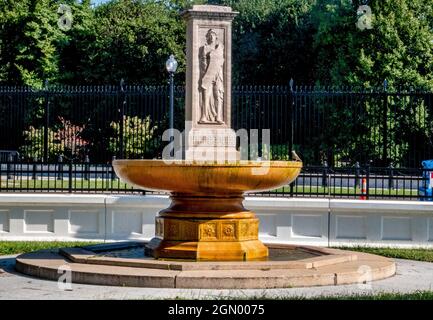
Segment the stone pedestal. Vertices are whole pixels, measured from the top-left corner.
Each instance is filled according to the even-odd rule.
[[[187,21],[187,43],[186,98],[185,113],[186,119],[185,160],[198,160],[222,162],[239,160],[240,156],[236,149],[236,136],[231,126],[231,25],[236,13],[229,7],[209,5],[196,5],[182,14]]]
[[[243,194],[212,196],[185,194],[175,194],[171,197],[172,203],[170,207],[160,212],[156,220],[156,235],[147,246],[148,253],[157,258],[172,258],[202,260],[244,260],[265,259],[268,255],[268,250],[258,238],[259,221],[253,212],[245,209],[242,204]]]
[[[204,162],[212,161],[218,163],[240,161],[240,153],[236,149],[236,135],[233,129],[217,128],[193,128],[195,129],[186,130],[187,134],[185,153],[185,160],[206,161]]]

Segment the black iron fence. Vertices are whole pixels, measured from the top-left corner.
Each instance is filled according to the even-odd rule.
[[[298,178],[292,185],[268,192],[262,193],[259,195],[301,197],[340,198],[366,200],[371,199],[410,200],[433,201],[429,179],[428,178],[433,170],[421,169],[397,169],[391,166],[387,167],[358,166],[333,168],[326,166],[312,166],[303,168],[302,172]]]
[[[116,175],[110,163],[103,164],[86,162],[76,163],[69,161],[63,161],[61,157],[59,162],[54,163],[14,161],[5,163],[0,163],[0,192],[43,192],[66,193],[143,193],[143,190],[136,189],[120,181]]]
[[[433,92],[415,89],[391,91],[384,87],[367,90],[349,88],[289,86],[235,86],[232,91],[232,126],[236,129],[270,129],[271,137],[270,153],[273,159],[288,159],[292,149],[296,150],[306,165],[319,165],[326,161],[331,167],[352,166],[357,162],[364,163],[371,160],[372,166],[385,167],[392,164],[396,167],[418,168],[422,160],[433,158]],[[95,163],[105,163],[115,156],[119,158],[159,158],[165,144],[160,137],[168,127],[168,88],[164,86],[122,86],[49,86],[42,90],[23,87],[0,87],[0,150],[19,153],[21,159],[28,161],[56,162],[58,157],[72,158],[79,162],[88,158]],[[176,87],[175,92],[175,127],[181,131],[184,129],[184,87]]]
[[[300,175],[294,183],[268,192],[258,193],[250,195],[294,197],[316,197],[362,199],[397,199],[433,201],[430,178],[433,169],[409,169],[386,167],[361,166],[357,164],[351,167],[330,167],[325,164],[321,166],[305,166]],[[0,192],[44,192],[67,193],[156,193],[141,190],[120,181],[116,175],[110,162],[104,164],[87,162],[76,163],[69,161],[64,161],[60,157],[59,162],[53,163],[14,161],[0,163]]]
[[[22,159],[34,161],[55,162],[59,156],[73,158],[78,161],[83,161],[88,156],[93,162],[104,163],[108,161],[114,156],[121,158],[151,158],[157,155],[162,146],[161,134],[168,127],[167,110],[167,88],[162,86],[120,86],[52,86],[39,91],[26,87],[0,87],[0,149],[16,151],[20,153]],[[178,88],[176,95],[183,99],[182,88]]]
[[[270,129],[271,137],[269,153],[272,159],[290,159],[291,150],[296,150],[303,160],[305,167],[294,184],[259,195],[305,197],[335,197],[357,199],[411,199],[432,200],[426,171],[419,168],[422,160],[433,158],[433,92],[416,89],[389,91],[386,86],[366,91],[349,88],[325,88],[294,86],[292,82],[289,86],[237,86],[232,89],[232,125],[234,129]],[[0,87],[0,192],[77,192],[144,193],[118,180],[111,165],[112,158],[159,158],[166,143],[160,138],[169,125],[168,87],[164,86],[125,86],[122,82],[121,86],[51,86],[40,90],[24,87]],[[176,87],[175,92],[175,129],[184,130],[184,87]]]

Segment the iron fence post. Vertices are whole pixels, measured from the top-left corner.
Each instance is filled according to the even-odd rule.
[[[36,180],[37,163],[38,160],[37,157],[35,157],[33,158],[32,173],[32,180]]]
[[[114,167],[112,166],[112,162],[111,165],[109,167],[111,166],[111,180],[115,180],[117,178],[116,174],[114,170]],[[116,156],[113,156],[112,159],[112,161],[116,160]]]
[[[102,183],[104,187],[104,182],[105,184],[105,190],[108,191],[113,191],[113,181],[111,180],[113,167],[112,166],[109,161],[108,161],[105,166],[104,172],[102,175]],[[112,157],[115,158],[115,156]]]
[[[361,176],[360,170],[360,166],[359,162],[356,162],[355,165],[355,181],[354,185],[355,191],[357,187],[361,188],[360,181],[360,174]]]
[[[394,169],[392,163],[389,166],[389,171],[388,188],[390,189],[394,189]]]
[[[69,162],[68,177],[68,192],[71,193],[72,193],[72,189],[73,175],[73,161],[72,158]]]
[[[44,116],[44,122],[43,153],[43,160],[45,163],[48,162],[48,138],[49,130],[48,132],[49,124],[49,119],[50,105],[48,87],[48,80],[45,81],[44,94],[45,99]]]
[[[388,108],[388,92],[387,90],[388,82],[386,78],[383,83],[384,98],[383,117],[382,121],[383,123],[383,148],[382,161],[384,168],[387,164],[388,160],[388,126],[387,122]]]
[[[124,121],[125,113],[126,99],[126,95],[124,87],[124,79],[121,79],[120,84],[120,88],[121,106],[119,111],[120,113],[120,126],[119,147],[118,154],[121,159],[125,158],[124,157]]]
[[[88,155],[86,155],[85,158],[84,163],[85,161],[84,170],[84,180],[89,180],[89,176],[90,164],[89,166],[90,160]]]
[[[290,160],[292,156],[293,147],[294,135],[294,125],[293,121],[294,103],[294,92],[293,87],[294,81],[292,77],[289,82],[289,142],[288,159]]]
[[[289,135],[288,156],[288,160],[292,159],[293,144],[294,138],[293,139],[294,133],[293,135],[294,129],[293,117],[294,107],[294,91],[293,89],[294,81],[292,77],[289,82],[289,111],[288,109],[289,115]],[[290,184],[289,188],[290,192],[290,197],[294,197],[294,185],[295,182]]]
[[[64,156],[60,155],[58,157],[58,169],[57,180],[62,180],[63,178],[63,157]]]
[[[17,155],[16,153],[15,158],[12,165],[13,176],[16,177],[17,175],[17,167],[20,161],[20,158],[18,153]],[[22,169],[22,166],[21,167]]]
[[[12,166],[13,158],[12,154],[9,153],[7,159],[7,180],[12,179],[12,173],[11,175],[12,170]]]
[[[326,188],[327,186],[328,188],[328,173],[329,167],[327,162],[326,159],[323,163],[322,178],[322,187]]]

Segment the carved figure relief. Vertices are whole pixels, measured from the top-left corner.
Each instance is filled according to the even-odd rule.
[[[204,45],[199,48],[199,67],[200,71],[199,84],[200,100],[199,104],[201,113],[199,123],[204,124],[212,123],[219,124],[223,124],[224,88],[224,76],[223,72],[224,60],[224,45],[219,41],[217,33],[213,29],[209,29],[206,34],[206,41]]]

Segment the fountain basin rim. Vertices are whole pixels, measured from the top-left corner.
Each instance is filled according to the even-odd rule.
[[[172,166],[181,167],[212,167],[216,168],[231,167],[245,167],[258,168],[269,165],[272,167],[293,168],[302,168],[303,164],[301,161],[287,161],[281,160],[261,161],[247,160],[220,162],[201,161],[185,160],[174,160],[152,159],[117,159],[113,161],[113,166],[117,165],[124,166],[135,166],[158,167],[168,167]]]
[[[119,178],[124,181],[144,190],[166,191],[179,193],[200,195],[205,194],[219,195],[236,194],[240,195],[245,192],[258,191],[264,191],[278,188],[291,182],[298,176],[302,168],[302,161],[272,161],[268,162],[256,161],[242,161],[230,163],[198,162],[179,160],[170,163],[165,160],[126,160],[113,160],[113,168]]]

